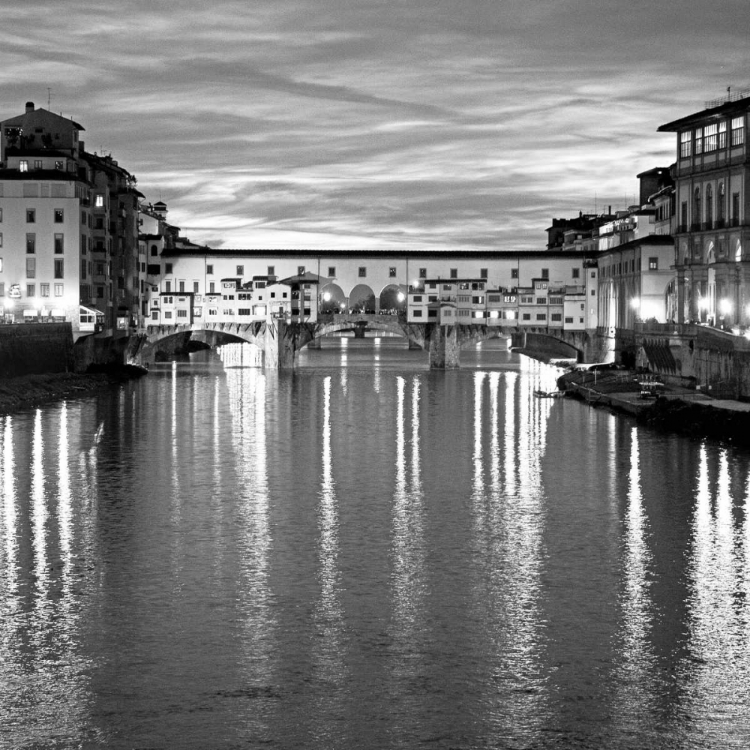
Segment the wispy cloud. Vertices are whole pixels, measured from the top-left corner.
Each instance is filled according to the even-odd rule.
[[[88,149],[108,151],[139,178],[139,187],[150,199],[168,202],[171,218],[191,239],[227,247],[398,247],[542,249],[551,217],[631,202],[638,172],[674,160],[672,138],[655,132],[659,124],[696,110],[728,86],[750,85],[746,37],[750,8],[746,0],[681,0],[676,4],[595,0],[315,0],[219,0],[210,4],[184,0],[177,4],[136,0],[60,3],[47,0],[5,9],[0,38],[2,117],[18,115],[27,99],[82,122]]]

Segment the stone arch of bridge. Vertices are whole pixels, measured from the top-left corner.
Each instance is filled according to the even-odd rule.
[[[209,347],[214,348],[226,343],[248,343],[263,349],[266,330],[262,323],[242,324],[209,324],[193,323],[192,325],[178,326],[147,326],[144,358],[148,360],[156,359],[160,354],[168,356],[177,353],[187,351],[190,341],[197,341]]]
[[[407,332],[395,316],[379,315],[354,315],[350,316],[338,316],[332,322],[318,323],[315,328],[314,338],[318,338],[344,331],[348,331],[358,325],[366,326],[370,330],[380,331],[405,338],[410,338]]]
[[[403,284],[392,283],[384,286],[381,290],[378,297],[379,307],[379,311],[401,311],[406,309],[406,298],[408,290],[407,286]]]

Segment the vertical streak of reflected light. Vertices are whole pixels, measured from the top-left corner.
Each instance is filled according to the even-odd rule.
[[[496,372],[492,372],[489,376],[490,394],[490,479],[494,497],[498,495],[500,486],[500,455],[499,432],[499,414],[498,395],[500,379],[500,373]]]
[[[315,667],[323,684],[341,688],[345,681],[344,647],[342,643],[343,627],[343,614],[340,599],[340,575],[338,567],[339,547],[338,531],[339,527],[338,508],[333,474],[332,453],[331,393],[332,377],[327,375],[323,383],[323,419],[321,441],[321,486],[319,494],[318,515],[319,540],[318,545],[318,578],[320,586],[320,597],[315,607],[314,616],[320,631],[324,637],[316,640],[314,650]],[[320,697],[317,710],[334,715],[340,710],[340,696],[330,694]],[[326,733],[330,730],[330,721],[322,721],[319,731]],[[329,744],[334,741],[335,733],[325,737]]]
[[[393,634],[396,651],[393,666],[393,683],[399,686],[405,685],[422,668],[416,655],[424,652],[425,624],[420,622],[424,607],[424,591],[423,496],[420,440],[421,379],[418,375],[412,379],[411,408],[408,408],[408,384],[400,375],[396,380],[396,470],[393,505],[391,556],[392,560]],[[411,429],[411,439],[407,439],[409,425]]]
[[[472,496],[480,528],[483,526],[483,520],[485,497],[483,466],[483,385],[485,373],[477,371],[474,375],[474,410],[473,421],[474,429],[473,452],[473,475]]]
[[[374,389],[376,393],[380,393],[381,385],[381,337],[377,337],[373,339],[373,361],[374,371],[373,373]]]
[[[60,547],[60,551],[62,559],[62,574],[64,594],[64,603],[70,606],[70,598],[72,555],[71,547],[72,527],[72,512],[71,503],[72,499],[69,458],[68,410],[67,403],[63,402],[60,414],[60,424],[58,440],[58,479],[59,483],[58,496],[58,516]]]
[[[5,562],[4,569],[6,576],[6,585],[9,592],[16,593],[18,586],[18,559],[18,540],[16,498],[16,481],[14,459],[13,426],[13,417],[7,416],[4,421],[4,425],[2,445],[2,480],[5,547]]]
[[[738,541],[735,536],[728,452],[723,449],[719,455],[715,502],[715,518],[713,513],[707,448],[704,444],[701,448],[699,473],[694,515],[690,571],[691,596],[688,602],[690,662],[687,671],[687,701],[700,719],[691,723],[687,740],[689,746],[722,744],[723,730],[710,718],[721,713],[735,721],[744,721],[746,706],[750,699],[750,654],[747,648],[747,604],[737,605],[737,588],[742,576]]]
[[[45,493],[44,461],[43,452],[44,448],[42,418],[42,410],[37,408],[34,420],[31,474],[31,489],[33,528],[33,543],[36,578],[38,593],[42,594],[48,585],[46,537],[47,511]]]
[[[514,496],[517,490],[517,467],[515,450],[516,440],[516,401],[518,377],[515,373],[505,373],[505,403],[504,426],[504,471],[506,492],[508,496]]]
[[[266,378],[262,371],[253,368],[227,371],[228,398],[231,404],[232,434],[231,444],[234,449],[238,491],[236,502],[240,583],[238,599],[243,626],[243,649],[245,660],[241,666],[246,678],[252,685],[270,685],[274,671],[275,639],[275,617],[269,580],[269,561],[271,549],[269,510],[269,492],[266,419]],[[260,714],[247,719],[253,731],[266,732],[265,715]]]
[[[647,579],[650,555],[646,541],[647,530],[643,507],[638,428],[632,427],[631,434],[630,464],[624,540],[624,584],[621,598],[622,612],[622,627],[619,675],[615,682],[619,694],[613,709],[622,711],[622,721],[628,724],[627,731],[637,732],[637,721],[641,720],[646,712],[653,709],[652,700],[654,696],[653,679],[651,664],[653,657],[649,644],[649,632],[652,616],[652,603],[650,599]]]

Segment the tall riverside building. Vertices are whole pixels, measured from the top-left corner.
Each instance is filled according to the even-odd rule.
[[[138,254],[138,194],[134,178],[111,158],[87,153],[78,135],[85,129],[78,123],[27,103],[24,114],[0,122],[0,299],[4,322],[71,321],[74,332],[90,332],[97,321],[106,330],[138,324],[145,268]]]
[[[750,96],[747,92],[709,103],[702,111],[660,126],[657,130],[676,133],[676,162],[674,166],[676,227],[675,234],[675,264],[678,299],[677,311],[679,322],[697,320],[730,326],[748,325],[750,318],[750,229],[748,221],[750,174],[747,145],[748,113],[750,109]]]

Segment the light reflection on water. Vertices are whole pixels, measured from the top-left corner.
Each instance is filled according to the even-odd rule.
[[[750,461],[739,451],[651,433],[629,420],[570,401],[537,398],[533,392],[554,390],[556,371],[486,344],[457,372],[429,373],[424,356],[386,339],[376,344],[346,338],[305,354],[296,373],[265,372],[238,353],[157,366],[148,377],[116,391],[0,419],[0,694],[2,747],[370,748],[455,747],[600,748],[710,748],[747,746],[750,735],[746,712],[750,689]]]

